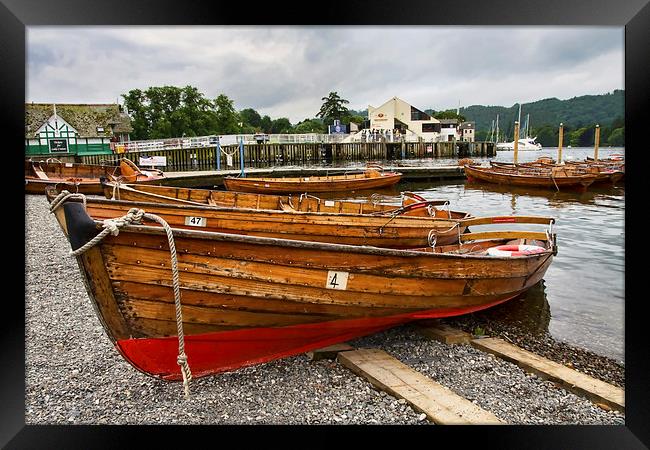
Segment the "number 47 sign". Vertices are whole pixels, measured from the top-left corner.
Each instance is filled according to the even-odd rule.
[[[326,286],[327,289],[333,289],[346,290],[347,284],[349,274],[348,272],[332,271],[328,271]]]

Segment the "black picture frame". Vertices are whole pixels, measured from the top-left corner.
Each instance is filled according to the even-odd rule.
[[[228,3],[158,0],[114,0],[110,2],[91,2],[84,0],[0,0],[0,107],[5,138],[5,182],[12,187],[4,197],[16,202],[17,219],[5,220],[3,237],[8,241],[18,241],[12,236],[25,230],[19,218],[24,216],[24,204],[13,187],[24,184],[18,165],[24,158],[18,154],[24,143],[24,127],[26,27],[34,25],[337,25],[467,25],[496,26],[529,25],[616,26],[625,27],[625,52],[626,190],[625,230],[626,234],[625,263],[626,426],[407,427],[311,427],[289,430],[278,445],[308,445],[317,436],[328,437],[327,446],[350,444],[348,434],[364,430],[364,439],[385,440],[389,434],[398,438],[402,445],[410,445],[415,439],[431,445],[478,445],[489,448],[619,448],[623,449],[648,448],[650,437],[649,353],[645,332],[644,304],[647,300],[644,285],[642,242],[637,246],[636,239],[643,236],[645,202],[641,202],[643,190],[638,189],[647,145],[643,113],[650,105],[650,0],[538,0],[525,2],[514,0],[470,0],[441,4],[434,1],[395,2],[386,0],[344,2],[344,9],[327,4],[269,3]],[[190,427],[154,426],[146,427],[25,425],[24,306],[14,285],[24,274],[18,251],[10,251],[4,246],[5,265],[1,349],[0,394],[2,413],[0,424],[0,445],[9,448],[112,448],[173,441],[180,435],[187,444],[204,441],[211,446],[249,445],[251,436],[270,441],[283,427],[260,426],[255,434],[242,427]],[[233,429],[244,442],[226,444],[225,432]]]

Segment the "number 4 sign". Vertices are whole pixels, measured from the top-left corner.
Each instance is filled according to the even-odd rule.
[[[349,273],[347,272],[332,271],[328,271],[326,286],[327,289],[333,289],[346,290],[347,284]]]

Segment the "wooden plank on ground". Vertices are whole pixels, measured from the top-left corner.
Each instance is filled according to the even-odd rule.
[[[472,336],[468,333],[450,326],[441,322],[431,322],[429,323],[417,324],[417,328],[418,332],[427,337],[447,344],[462,344],[469,343],[472,338]]]
[[[313,361],[315,360],[328,359],[336,359],[339,352],[350,351],[356,349],[350,345],[346,343],[339,343],[333,345],[307,352],[308,358]]]
[[[604,404],[613,409],[623,412],[625,411],[624,389],[612,385],[579,372],[535,354],[527,351],[498,338],[472,339],[471,344],[478,349],[491,353],[508,361],[513,362],[527,371],[554,382],[572,392],[587,398],[596,403]]]
[[[405,399],[416,410],[425,413],[430,420],[437,424],[504,424],[501,420],[494,415],[409,367],[380,349],[360,349],[339,353],[337,358],[340,363],[359,375],[369,380],[372,384],[396,397]]]

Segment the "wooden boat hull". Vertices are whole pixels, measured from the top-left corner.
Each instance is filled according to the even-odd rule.
[[[285,193],[322,192],[333,192],[354,191],[383,188],[397,184],[400,180],[402,175],[395,172],[382,173],[377,171],[372,171],[373,176],[368,176],[368,173],[323,177],[285,178],[238,178],[228,177],[224,178],[225,188],[231,191],[281,194]]]
[[[589,174],[570,176],[557,176],[551,177],[550,172],[547,174],[530,172],[528,173],[524,170],[520,172],[515,170],[495,168],[485,168],[467,165],[465,165],[465,171],[468,181],[472,182],[476,180],[490,183],[503,184],[532,187],[540,187],[552,189],[573,189],[584,190],[596,180],[596,175]]]
[[[90,215],[100,220],[122,217],[132,208],[139,208],[159,216],[174,227],[216,232],[310,241],[395,248],[427,247],[432,230],[437,233],[436,241],[439,246],[458,242],[459,235],[465,232],[467,227],[458,221],[431,217],[405,216],[380,216],[353,214],[346,214],[272,210],[256,210],[249,208],[218,208],[208,206],[127,201],[89,198],[86,204]]]
[[[164,174],[156,170],[142,170],[129,160],[123,157],[118,166],[83,164],[76,163],[48,162],[25,160],[25,193],[32,194],[45,194],[45,187],[49,185],[57,185],[59,189],[91,195],[103,195],[103,189],[101,182],[101,178],[112,180],[118,180],[135,183],[144,182],[150,182],[164,178]]]
[[[316,243],[174,229],[175,246],[177,250],[186,355],[195,377],[216,373],[295,354],[367,334],[413,320],[462,314],[486,308],[515,297],[542,279],[554,253],[546,242],[543,253],[511,258],[471,254],[438,253],[446,249],[415,251]],[[180,370],[176,363],[176,322],[167,238],[161,228],[144,225],[133,225],[122,228],[117,236],[109,235],[99,244],[76,257],[90,296],[107,333],[123,356],[135,367],[151,375],[167,379],[180,379]],[[66,202],[55,214],[73,249],[78,248],[100,231],[102,222],[91,220],[79,202]],[[496,242],[480,245],[472,241],[464,250],[480,252]]]
[[[429,200],[409,192],[403,192],[402,206],[362,201],[325,200],[311,195],[278,195],[225,191],[140,184],[124,184],[109,182],[103,182],[105,198],[121,200],[172,204],[271,210],[295,212],[307,212],[364,215],[397,215],[420,216],[432,218],[462,220],[470,217],[469,213],[450,210],[448,200]]]

